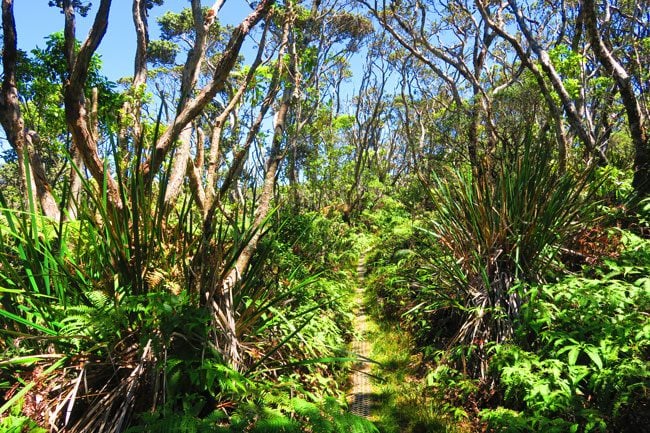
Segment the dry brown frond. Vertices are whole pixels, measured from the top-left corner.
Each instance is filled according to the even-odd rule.
[[[144,278],[148,285],[150,289],[155,289],[159,287],[166,279],[166,275],[162,271],[158,269],[148,270]]]

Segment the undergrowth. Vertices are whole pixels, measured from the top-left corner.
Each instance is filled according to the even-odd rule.
[[[435,433],[459,433],[471,431],[467,423],[465,414],[449,412],[441,400],[431,390],[422,379],[422,371],[418,371],[418,367],[422,368],[421,357],[411,354],[412,340],[396,323],[384,323],[380,326],[376,325],[369,330],[368,339],[374,342],[371,357],[375,363],[372,368],[373,380],[373,387],[376,395],[371,417],[381,433],[416,433],[420,432]]]
[[[618,260],[611,260],[582,276],[569,276],[554,284],[530,287],[528,291],[531,301],[524,308],[514,344],[496,345],[491,348],[493,355],[491,366],[504,392],[503,408],[483,410],[482,415],[495,430],[507,432],[545,431],[550,432],[581,431],[597,431],[638,432],[647,431],[650,425],[650,389],[650,369],[647,361],[650,354],[650,324],[647,319],[650,308],[650,243],[629,234],[623,238],[627,249]]]
[[[277,215],[267,222],[267,230],[247,272],[240,278],[233,298],[244,365],[238,371],[227,365],[213,339],[214,321],[195,289],[191,256],[197,245],[197,230],[187,209],[178,209],[168,226],[159,226],[149,214],[151,201],[135,202],[133,210],[119,214],[110,211],[100,199],[81,208],[79,220],[55,224],[35,214],[4,208],[0,225],[0,321],[2,359],[0,363],[0,410],[2,431],[40,431],[66,428],[71,431],[121,432],[154,431],[312,431],[317,432],[372,431],[372,425],[345,412],[343,385],[350,359],[346,349],[351,333],[352,268],[358,254],[345,224],[325,220],[321,215]],[[246,221],[224,221],[218,228],[213,243],[227,265],[247,241]],[[130,228],[138,211],[139,231]]]
[[[386,411],[377,424],[386,431],[399,431],[409,422],[399,418],[398,413],[409,413],[409,408],[391,413],[391,409],[413,396],[411,407],[427,408],[425,398],[437,403],[434,414],[471,425],[472,431],[509,432],[650,432],[649,364],[650,354],[650,279],[650,241],[641,237],[647,232],[647,199],[639,205],[639,215],[626,217],[635,221],[630,230],[609,229],[601,224],[619,219],[600,217],[598,226],[577,225],[570,237],[553,239],[554,258],[549,255],[547,265],[537,268],[538,279],[515,274],[504,297],[516,292],[520,300],[516,312],[506,319],[511,322],[508,338],[493,338],[476,332],[470,340],[457,338],[457,332],[470,316],[481,311],[467,303],[464,294],[440,285],[440,277],[430,265],[447,250],[418,228],[429,218],[436,218],[435,214],[422,213],[418,218],[384,218],[378,213],[371,219],[378,229],[376,248],[369,256],[369,296],[380,320],[398,332],[405,331],[420,359],[421,371],[405,380],[404,365],[410,364],[403,354],[406,343],[391,346],[389,334],[379,333],[382,347],[377,353],[389,353],[392,358],[383,360],[396,368],[394,374],[400,389],[383,394]],[[476,364],[468,364],[472,358],[484,366],[477,375]],[[497,255],[499,249],[486,249]],[[609,212],[611,206],[598,210]]]

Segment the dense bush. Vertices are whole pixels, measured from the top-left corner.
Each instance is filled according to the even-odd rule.
[[[528,143],[516,154],[495,163],[489,174],[478,175],[462,171],[454,171],[437,178],[431,193],[435,200],[435,212],[429,226],[431,244],[441,248],[442,253],[433,257],[426,266],[437,278],[429,300],[423,299],[429,309],[448,309],[452,315],[462,315],[453,342],[477,346],[476,357],[470,357],[467,361],[476,376],[485,376],[485,359],[482,355],[482,345],[487,341],[504,342],[512,336],[514,323],[527,299],[527,295],[518,288],[518,281],[543,281],[556,262],[558,252],[586,226],[591,225],[593,218],[589,197],[593,188],[588,171],[577,174],[561,174],[553,167],[550,155],[537,144]]]
[[[120,211],[108,208],[100,197],[83,205],[77,221],[56,224],[35,214],[4,209],[0,230],[0,322],[2,358],[0,365],[1,413],[14,413],[3,422],[13,428],[66,425],[74,431],[121,431],[127,427],[194,425],[189,431],[207,431],[218,424],[225,428],[240,415],[242,422],[264,431],[260,416],[245,415],[244,406],[256,407],[259,413],[279,411],[291,426],[312,422],[314,410],[281,409],[280,401],[289,401],[290,396],[318,405],[325,394],[341,401],[347,341],[351,332],[351,272],[328,270],[336,262],[350,267],[355,260],[352,242],[344,230],[346,226],[315,215],[267,221],[266,232],[247,272],[239,279],[233,293],[237,332],[245,362],[239,372],[228,367],[215,343],[213,318],[199,296],[202,292],[195,275],[200,234],[186,209],[172,210],[166,224],[161,225],[157,198],[137,193],[130,207]],[[227,266],[249,238],[245,221],[220,220],[211,243]],[[322,422],[346,431],[342,426],[361,422],[330,402]]]
[[[521,151],[496,162],[489,173],[477,174],[465,169],[449,170],[435,178],[430,193],[434,211],[399,236],[395,229],[401,226],[385,224],[383,232],[393,236],[379,242],[379,269],[374,276],[387,313],[406,319],[424,351],[435,351],[434,346],[455,348],[459,343],[462,347],[456,353],[459,364],[473,375],[484,377],[488,371],[484,344],[491,341],[504,342],[513,336],[514,324],[528,295],[520,289],[519,281],[541,281],[551,276],[553,268],[560,270],[558,255],[594,218],[591,198],[599,182],[592,182],[590,170],[579,173],[560,174],[550,161],[552,156],[533,143],[524,146]]]
[[[647,318],[650,309],[649,282],[650,244],[632,233],[644,234],[646,201],[642,201],[636,218],[623,205],[627,196],[607,196],[616,183],[629,181],[618,171],[559,175],[542,155],[526,153],[496,168],[488,185],[476,181],[470,173],[456,172],[437,180],[433,212],[426,218],[386,219],[387,223],[374,225],[378,230],[368,280],[380,318],[397,321],[414,335],[415,350],[431,363],[426,392],[441,400],[440,408],[451,416],[480,417],[490,431],[519,432],[648,431],[648,359],[650,352]],[[630,232],[606,228],[606,224],[620,223],[622,213],[635,224]],[[383,221],[379,212],[372,221]]]
[[[504,404],[508,409],[484,410],[483,415],[497,431],[517,432],[542,431],[546,432],[591,431],[641,432],[650,426],[648,383],[650,376],[647,360],[650,353],[650,327],[647,316],[650,306],[650,259],[650,243],[628,235],[626,240],[628,251],[617,262],[609,261],[604,267],[594,270],[591,277],[572,276],[554,284],[531,287],[528,291],[530,302],[523,306],[521,320],[514,344],[492,346],[491,367],[504,391]]]

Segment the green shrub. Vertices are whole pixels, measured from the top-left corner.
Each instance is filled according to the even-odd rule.
[[[452,346],[457,343],[475,347],[473,355],[464,361],[470,373],[482,377],[487,370],[483,347],[488,342],[504,342],[513,336],[514,324],[527,297],[519,288],[518,281],[541,281],[547,278],[556,260],[557,252],[584,227],[592,222],[590,195],[594,192],[589,170],[576,174],[559,174],[552,163],[552,157],[543,144],[527,143],[520,152],[495,163],[490,172],[479,177],[468,170],[452,170],[435,177],[431,196],[436,208],[428,227],[421,236],[427,236],[432,249],[442,252],[430,258],[424,267],[434,278],[433,284],[422,298],[422,311],[438,311],[440,318],[449,317],[449,324],[457,323],[454,336],[448,343]]]
[[[508,409],[517,411],[518,426],[524,423],[526,427],[519,430],[503,429],[498,431],[631,431],[643,431],[650,418],[636,411],[648,405],[650,372],[647,357],[650,352],[650,326],[646,317],[650,308],[650,283],[648,261],[650,243],[628,234],[624,239],[629,250],[617,262],[612,261],[594,272],[596,278],[571,276],[555,284],[531,287],[527,293],[530,302],[523,305],[516,340],[519,344],[497,345],[493,347],[492,369],[498,376],[504,391],[504,402]],[[499,410],[485,410],[483,415],[493,426],[510,424],[513,412]]]
[[[46,422],[75,431],[123,431],[140,413],[156,413],[155,426],[173,431],[185,424],[187,431],[211,431],[217,421],[227,427],[236,406],[255,402],[249,391],[260,383],[279,384],[280,393],[313,397],[314,402],[326,395],[341,396],[340,379],[345,373],[345,347],[351,331],[350,269],[357,256],[345,225],[314,215],[276,221],[274,214],[263,228],[265,234],[248,268],[233,287],[232,298],[236,330],[243,360],[240,374],[225,366],[219,321],[205,301],[205,293],[219,284],[252,236],[251,215],[215,215],[209,234],[200,230],[198,213],[189,199],[170,210],[163,207],[164,179],[147,192],[141,177],[120,179],[125,207],[120,209],[111,208],[92,182],[84,181],[85,202],[79,204],[78,220],[54,224],[34,212],[23,212],[3,206],[0,224],[0,338],[0,389],[13,391],[13,397],[1,406],[0,415],[17,406],[20,397],[39,398],[38,411],[52,415]],[[220,404],[229,410],[224,419],[212,413]],[[327,270],[335,263],[345,263],[339,271]],[[18,416],[10,422],[31,425]]]

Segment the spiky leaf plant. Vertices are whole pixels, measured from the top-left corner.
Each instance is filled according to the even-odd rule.
[[[159,362],[169,342],[162,343],[168,316],[176,313],[159,294],[167,294],[167,301],[171,300],[172,284],[163,285],[160,278],[146,278],[165,263],[187,263],[175,257],[187,253],[187,219],[180,218],[174,229],[183,232],[181,236],[161,224],[162,213],[157,194],[145,194],[142,180],[136,175],[120,180],[124,209],[111,208],[106,199],[106,185],[99,186],[83,178],[83,189],[76,220],[57,223],[42,217],[32,203],[28,212],[4,207],[0,237],[0,285],[3,289],[0,312],[0,331],[4,336],[2,373],[11,389],[6,393],[10,402],[19,395],[24,401],[22,413],[55,430],[65,427],[70,431],[120,432],[126,427],[133,412],[156,404],[160,388]],[[178,332],[179,337],[192,341],[194,332]],[[166,274],[174,273],[182,277],[182,270],[167,266]],[[33,386],[19,387],[29,378]],[[185,302],[181,309],[192,308],[186,298]],[[28,363],[21,362],[26,357],[33,360]],[[140,393],[148,397],[135,399]],[[10,406],[4,405],[0,413]]]
[[[485,364],[482,347],[489,342],[501,342],[512,336],[513,320],[518,316],[522,302],[526,301],[518,286],[520,282],[543,280],[554,263],[560,249],[578,233],[582,227],[593,222],[590,199],[593,189],[590,169],[564,174],[559,173],[553,163],[552,156],[545,145],[529,142],[523,146],[522,151],[496,162],[490,171],[478,176],[467,170],[451,169],[434,177],[434,185],[430,192],[435,207],[434,218],[426,232],[442,253],[429,262],[429,271],[437,275],[435,289],[430,291],[429,307],[457,317],[459,326],[450,344],[463,343],[468,350],[473,375],[485,375]],[[467,358],[468,352],[460,357]]]
[[[106,199],[106,187],[84,179],[82,198],[78,204],[77,220],[55,223],[40,216],[34,205],[27,212],[3,207],[0,223],[0,386],[4,399],[0,408],[0,416],[20,406],[19,412],[53,431],[120,433],[138,420],[138,413],[169,414],[170,426],[184,416],[204,417],[216,407],[226,409],[224,424],[231,421],[232,410],[243,402],[253,400],[251,383],[275,381],[280,375],[292,376],[283,391],[298,389],[303,378],[311,373],[317,380],[323,364],[346,359],[334,353],[334,346],[343,345],[343,326],[332,311],[342,306],[337,293],[347,291],[345,286],[315,284],[315,272],[287,273],[280,277],[266,268],[275,262],[273,248],[261,248],[233,287],[231,303],[235,330],[242,348],[245,376],[225,365],[222,346],[223,331],[206,302],[205,293],[219,286],[258,229],[251,229],[252,202],[242,214],[221,209],[209,234],[201,233],[201,216],[188,195],[174,207],[164,207],[165,177],[163,173],[149,188],[138,173],[138,163],[141,159],[142,145],[132,163],[119,179],[123,208],[112,207]],[[258,230],[277,231],[277,227],[266,223]],[[213,419],[206,417],[202,425],[209,426]],[[306,385],[303,395],[314,390]]]

